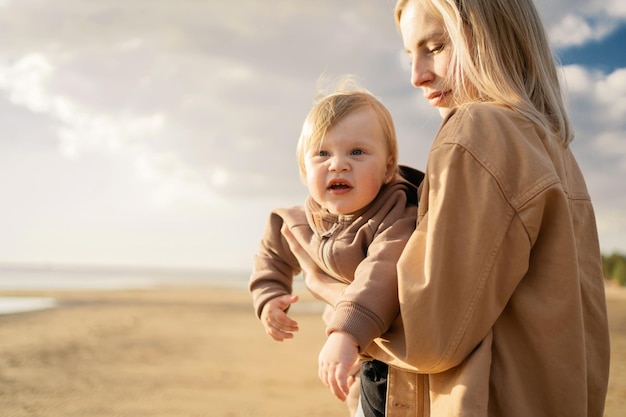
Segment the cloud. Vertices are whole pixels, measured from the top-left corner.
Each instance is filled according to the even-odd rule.
[[[618,27],[626,22],[626,4],[621,0],[560,0],[547,2],[535,2],[544,22],[549,37],[555,48],[565,48],[575,46],[580,46],[589,42],[600,41],[615,31]]]
[[[53,70],[52,66],[41,54],[28,54],[17,61],[14,65],[6,67],[0,73],[0,88],[7,90],[8,94],[9,100],[18,105],[24,106],[36,113],[49,111],[54,104],[49,100],[45,91],[45,82]]]
[[[158,114],[135,116],[126,111],[117,112],[110,110],[100,112],[78,95],[72,93],[71,88],[64,89],[54,85],[62,77],[57,69],[42,53],[31,53],[20,58],[13,64],[0,69],[0,88],[6,92],[10,101],[16,105],[25,107],[35,113],[43,114],[57,121],[57,129],[58,148],[62,155],[71,159],[79,158],[82,153],[95,151],[108,152],[118,152],[122,150],[131,150],[135,153],[141,153],[142,147],[141,142],[150,136],[157,135],[164,123],[163,114]],[[74,74],[70,72],[69,78]]]
[[[591,21],[583,16],[572,14],[566,14],[557,25],[550,28],[549,37],[556,48],[560,47],[579,46],[591,41],[597,41],[602,39],[611,33],[619,24],[613,20],[607,22],[603,21],[599,22]]]
[[[1,155],[29,155],[29,168],[53,172],[47,179],[76,185],[85,195],[81,202],[71,191],[62,194],[70,206],[94,200],[87,208],[95,213],[103,205],[103,219],[125,202],[135,205],[132,221],[141,223],[137,230],[170,233],[175,226],[162,226],[170,217],[185,224],[185,234],[193,231],[192,219],[202,223],[203,236],[190,238],[199,252],[208,250],[200,244],[212,230],[241,239],[228,244],[234,247],[253,247],[257,233],[249,234],[253,224],[261,228],[269,207],[301,203],[306,191],[298,176],[295,148],[302,123],[313,101],[316,83],[323,72],[332,78],[351,72],[389,108],[395,121],[400,144],[400,161],[424,170],[428,151],[441,121],[437,112],[428,106],[420,91],[409,87],[409,69],[392,16],[393,0],[378,2],[321,0],[317,2],[274,0],[268,3],[255,0],[212,1],[126,0],[34,2],[11,0],[1,3],[0,25],[3,29],[3,47],[0,52],[0,104],[4,110]],[[574,65],[562,69],[568,84],[568,103],[577,134],[573,144],[596,204],[603,241],[608,245],[626,247],[621,236],[626,235],[619,212],[626,211],[623,186],[616,178],[623,178],[626,161],[622,137],[626,136],[625,69],[605,74]],[[559,48],[600,40],[626,20],[623,0],[560,0],[537,3],[553,42]],[[56,177],[62,165],[47,153],[53,145],[75,171]],[[34,190],[55,189],[21,170]],[[78,174],[95,159],[100,173]],[[234,233],[230,229],[239,216],[248,218]],[[32,207],[39,201],[34,193],[24,200]],[[100,189],[88,193],[87,181],[96,182]],[[34,157],[45,152],[48,166]],[[164,215],[149,214],[152,208]]]
[[[400,41],[390,13],[394,2],[376,6],[355,2],[340,7],[331,2],[305,3],[274,1],[272,9],[251,0],[241,0],[230,6],[217,2],[202,3],[186,0],[173,7],[166,1],[128,3],[116,1],[89,3],[66,0],[42,14],[21,3],[12,3],[10,26],[16,45],[35,52],[18,58],[4,68],[14,77],[3,85],[19,103],[49,114],[60,122],[58,134],[61,152],[74,158],[88,151],[123,152],[132,149],[140,160],[137,167],[175,153],[188,175],[175,174],[176,179],[193,178],[194,185],[203,184],[199,191],[240,197],[270,193],[288,195],[301,193],[293,151],[302,121],[312,101],[316,79],[324,72],[334,76],[353,72],[394,111],[405,150],[426,154],[426,145],[416,149],[415,133],[425,123],[406,110],[418,109],[429,116],[430,126],[423,138],[436,130],[437,118],[407,87],[408,72],[399,61]],[[588,33],[578,40],[562,38],[565,45],[604,35],[600,27],[588,26]],[[575,15],[564,16],[565,34],[581,32],[569,30],[567,24],[580,24]],[[217,170],[229,181],[213,181]],[[158,178],[164,180],[173,171],[164,171]]]
[[[567,66],[563,70],[568,86],[568,105],[572,122],[576,131],[576,137],[572,145],[587,181],[588,186],[595,205],[602,248],[606,251],[619,250],[626,251],[626,243],[623,238],[626,234],[626,193],[622,179],[626,177],[626,90],[626,69],[619,69],[609,74],[586,69],[580,66]]]
[[[87,151],[122,152],[129,150],[144,154],[142,163],[174,152],[193,174],[181,177],[207,176],[203,182],[212,192],[231,196],[262,195],[269,192],[287,195],[301,192],[295,161],[282,152],[265,152],[268,148],[294,150],[301,123],[312,101],[315,81],[326,70],[335,75],[355,71],[369,79],[385,79],[377,74],[387,64],[375,51],[382,50],[392,57],[398,45],[370,29],[381,23],[380,7],[355,2],[339,9],[332,1],[311,3],[273,0],[272,7],[250,0],[240,0],[234,3],[182,1],[173,6],[167,1],[104,2],[90,3],[66,0],[37,11],[25,3],[14,2],[7,5],[4,19],[12,48],[0,54],[5,81],[2,86],[13,98],[14,103],[51,116],[60,122],[58,136],[62,153],[74,158]],[[218,169],[228,178],[228,184],[211,180]],[[389,4],[386,20],[396,41]]]
[[[600,80],[596,85],[595,91],[595,98],[601,103],[605,105],[607,119],[615,121],[622,121],[622,125],[626,125],[623,122],[626,118],[626,68],[616,70],[605,78]]]
[[[621,0],[595,0],[594,4],[601,8],[605,8],[608,15],[613,16],[620,17],[618,18],[626,19],[626,3]]]
[[[611,73],[605,74],[600,71],[587,69],[578,65],[562,67],[564,78],[566,83],[567,101],[573,123],[586,140],[592,140],[606,132],[626,130],[626,68],[618,69]]]

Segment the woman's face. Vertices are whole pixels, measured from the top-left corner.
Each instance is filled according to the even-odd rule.
[[[440,18],[436,18],[430,13],[426,11],[419,1],[409,1],[402,12],[399,24],[405,49],[411,59],[411,83],[414,87],[423,89],[424,95],[431,105],[438,108],[441,115],[445,116],[452,106],[452,97],[450,84],[447,80],[448,71],[452,50],[452,46]]]

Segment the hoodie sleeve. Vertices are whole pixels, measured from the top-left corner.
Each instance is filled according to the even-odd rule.
[[[252,296],[255,312],[258,318],[264,306],[268,301],[279,296],[291,294],[293,285],[293,277],[300,272],[300,267],[296,259],[290,250],[287,242],[281,234],[281,229],[284,222],[284,218],[275,211],[270,214],[258,251],[253,258],[253,270],[249,282],[249,290]]]

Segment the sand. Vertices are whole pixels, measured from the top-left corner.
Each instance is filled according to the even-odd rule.
[[[0,296],[28,296],[55,297],[60,303],[59,308],[0,316],[0,417],[40,416],[45,417],[206,417],[317,417],[347,417],[348,413],[345,405],[334,398],[317,378],[316,357],[324,339],[320,304],[304,294],[300,306],[291,311],[301,328],[295,339],[279,343],[270,340],[253,314],[246,291],[196,287],[129,291],[0,292]],[[606,417],[620,417],[626,407],[626,296],[614,290],[608,296],[611,326],[613,357]]]

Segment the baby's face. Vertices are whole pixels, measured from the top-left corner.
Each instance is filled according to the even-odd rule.
[[[385,138],[376,113],[373,109],[365,107],[354,111],[328,130],[319,148],[309,150],[305,155],[306,180],[310,195],[323,207],[333,214],[351,214],[362,209],[372,202],[388,178],[392,163],[391,158],[388,154]]]

